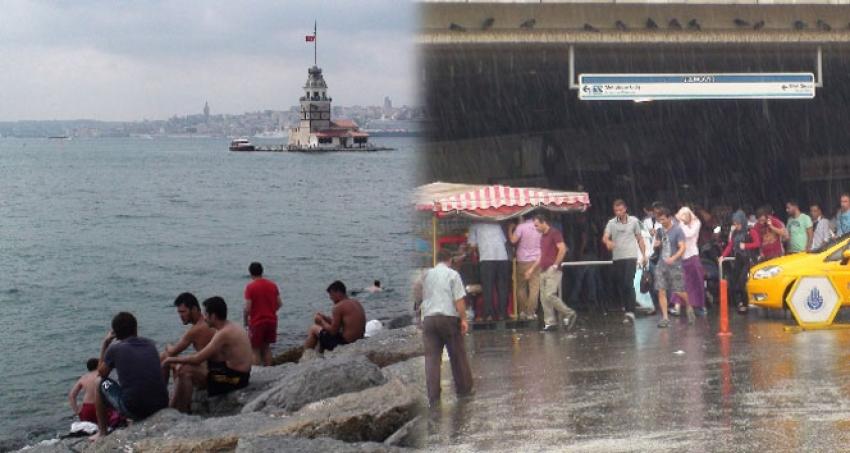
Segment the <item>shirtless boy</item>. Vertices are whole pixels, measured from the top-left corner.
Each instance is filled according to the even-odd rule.
[[[200,352],[187,356],[167,357],[163,365],[180,364],[185,368],[185,373],[178,373],[175,379],[175,390],[170,406],[186,414],[190,411],[193,388],[206,389],[209,396],[221,395],[246,387],[249,383],[251,367],[253,362],[253,354],[249,338],[244,329],[237,324],[227,320],[227,305],[221,297],[216,296],[205,300],[202,304],[204,308],[206,323],[216,331],[211,340]]]
[[[315,324],[310,327],[305,344],[305,349],[314,349],[318,347],[318,351],[332,350],[338,345],[351,343],[364,337],[366,318],[362,305],[356,300],[347,298],[347,289],[341,281],[335,281],[327,289],[328,295],[334,306],[330,317],[318,312],[314,318]]]
[[[204,316],[201,311],[199,303],[196,297],[192,293],[184,292],[177,296],[174,301],[174,305],[180,318],[184,325],[192,325],[175,345],[166,345],[164,350],[160,356],[161,363],[169,357],[177,356],[191,345],[195,351],[201,351],[211,340],[215,332],[204,320]],[[172,368],[170,365],[162,365],[164,382],[168,383],[169,378]],[[186,373],[182,366],[175,366],[175,376],[182,372]]]
[[[70,391],[68,396],[70,405],[75,415],[79,416],[80,421],[85,421],[93,423],[97,423],[96,410],[95,401],[98,387],[99,377],[97,370],[100,359],[94,358],[90,358],[87,362],[87,366],[88,372],[80,377]],[[82,408],[77,405],[77,397],[81,391],[84,392]]]

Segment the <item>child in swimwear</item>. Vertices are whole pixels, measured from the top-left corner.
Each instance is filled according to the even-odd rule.
[[[97,423],[95,404],[96,395],[99,379],[97,368],[100,361],[96,358],[92,358],[87,361],[88,373],[81,376],[72,388],[68,396],[70,405],[75,415],[79,416],[80,421],[85,421]],[[78,407],[77,398],[80,391],[84,392],[83,402],[82,407]]]

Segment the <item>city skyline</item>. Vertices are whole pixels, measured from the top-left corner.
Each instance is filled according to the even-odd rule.
[[[314,20],[318,21],[318,64],[323,68],[335,105],[379,105],[385,96],[392,97],[394,105],[417,105],[413,68],[415,61],[412,39],[414,16],[412,3],[381,0],[330,3],[292,0],[279,4],[269,1],[258,1],[249,7],[222,2],[185,1],[178,4],[160,1],[123,5],[119,11],[111,2],[89,1],[70,4],[14,1],[7,3],[0,19],[0,59],[16,62],[0,74],[0,121],[89,119],[107,121],[138,121],[198,113],[208,101],[214,113],[231,114],[269,110],[286,110],[298,101],[309,68],[313,63],[313,45],[304,39],[313,33]]]

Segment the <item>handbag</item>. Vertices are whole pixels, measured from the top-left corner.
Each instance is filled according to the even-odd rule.
[[[640,292],[645,294],[651,291],[654,285],[654,274],[647,269],[649,268],[645,268],[642,273],[640,280]]]

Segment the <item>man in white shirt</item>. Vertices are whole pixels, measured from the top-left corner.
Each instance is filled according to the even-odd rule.
[[[511,267],[506,248],[506,237],[500,224],[493,222],[476,222],[471,225],[467,241],[471,247],[477,248],[479,257],[479,265],[484,303],[484,312],[489,319],[498,321],[503,319],[506,315],[509,287],[511,279]],[[497,311],[493,311],[494,289],[496,290],[498,298]]]
[[[825,219],[821,208],[818,204],[812,204],[810,207],[810,214],[813,221],[813,232],[811,244],[811,251],[818,248],[832,239],[833,234],[830,228],[829,220]]]
[[[443,347],[448,351],[456,393],[460,396],[471,395],[473,382],[463,339],[468,330],[465,308],[465,290],[460,276],[451,266],[452,256],[450,251],[443,249],[438,252],[439,263],[425,274],[422,284],[422,302],[421,306],[426,380],[429,403],[432,407],[439,403],[441,393],[440,378]]]

